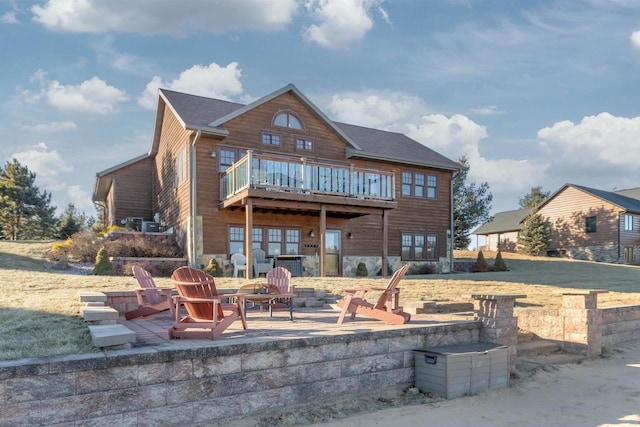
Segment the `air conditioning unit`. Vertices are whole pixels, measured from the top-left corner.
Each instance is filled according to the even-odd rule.
[[[150,221],[143,221],[142,223],[142,227],[141,231],[144,232],[159,232],[159,224],[158,222]]]

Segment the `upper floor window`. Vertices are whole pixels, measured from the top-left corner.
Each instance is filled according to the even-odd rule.
[[[222,172],[227,169],[237,161],[246,155],[246,150],[242,149],[226,147],[221,147],[219,150],[219,171]]]
[[[632,231],[634,229],[633,226],[633,215],[627,214],[625,214],[624,217],[624,230],[628,231]]]
[[[590,216],[585,218],[585,232],[588,233],[595,233],[596,231],[596,216]]]
[[[312,151],[313,149],[313,141],[302,138],[297,138],[296,141],[296,150]]]
[[[290,128],[295,129],[303,129],[300,120],[295,116],[291,113],[285,112],[284,113],[280,113],[275,117],[273,122],[274,126],[278,126]]]
[[[402,172],[402,195],[405,196],[420,198],[436,198],[437,194],[437,177],[434,175],[427,175],[420,173]]]
[[[262,142],[264,145],[279,146],[281,145],[281,136],[277,134],[267,133],[263,133],[262,136]]]

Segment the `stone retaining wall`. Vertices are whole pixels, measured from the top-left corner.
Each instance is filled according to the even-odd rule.
[[[53,424],[85,425],[164,425],[220,423],[227,419],[292,409],[346,398],[351,399],[360,394],[379,395],[396,394],[414,383],[414,358],[412,350],[447,344],[478,342],[480,322],[459,323],[381,331],[263,342],[233,344],[228,341],[202,342],[190,349],[187,344],[168,350],[158,350],[151,347],[58,357],[0,362],[0,425],[30,425]]]
[[[565,350],[580,353],[585,353],[589,356],[599,355],[603,348],[612,348],[621,343],[640,339],[640,306],[625,306],[597,309],[597,295],[600,291],[587,291],[563,294],[563,308],[556,310],[546,310],[516,307],[513,314],[518,317],[518,325],[521,330],[531,332],[544,339],[557,341]]]

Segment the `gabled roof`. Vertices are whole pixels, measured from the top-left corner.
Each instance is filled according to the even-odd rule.
[[[634,188],[619,190],[614,191],[614,193],[622,195],[628,197],[640,200],[640,187],[635,187],[637,188]]]
[[[150,154],[156,153],[165,104],[170,108],[185,129],[198,130],[204,133],[226,136],[225,123],[285,93],[289,92],[306,105],[340,137],[347,144],[347,157],[356,157],[431,167],[454,171],[460,169],[460,165],[403,134],[333,122],[293,85],[290,84],[247,105],[182,93],[160,88],[155,130]]]
[[[358,150],[347,149],[347,157],[358,157],[379,160],[383,160],[450,170],[457,170],[461,168],[460,164],[451,160],[401,133],[391,132],[342,123],[335,123],[362,149]]]
[[[95,202],[104,200],[111,184],[111,180],[107,179],[108,175],[118,170],[136,163],[145,159],[149,157],[148,153],[139,156],[102,171],[96,174],[96,180],[94,184],[94,189],[92,199]]]
[[[602,200],[612,204],[630,213],[640,213],[640,200],[635,198],[624,195],[623,191],[619,192],[614,192],[596,189],[568,183],[564,185],[552,195],[543,203],[537,208],[539,209],[547,204],[559,194],[567,188],[571,187],[589,194]],[[633,194],[632,190],[628,190],[626,194]]]
[[[496,213],[493,217],[476,229],[472,234],[483,235],[508,232],[521,230],[522,226],[521,222],[528,216],[532,209],[526,208],[527,209],[522,209],[500,212]]]

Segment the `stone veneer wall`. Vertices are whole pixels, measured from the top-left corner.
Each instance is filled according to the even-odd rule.
[[[575,259],[593,261],[613,263],[617,263],[619,259],[624,254],[618,252],[618,245],[605,245],[603,246],[595,246],[575,247],[567,248],[567,255],[571,258]]]
[[[391,330],[274,341],[235,344],[230,341],[188,343],[176,342],[176,348],[159,350],[151,347],[106,351],[99,353],[13,361],[0,361],[0,425],[29,425],[52,424],[80,425],[166,425],[222,423],[226,419],[261,414],[353,397],[359,394],[380,395],[396,394],[414,383],[414,358],[412,350],[447,344],[479,342],[480,321]]]

